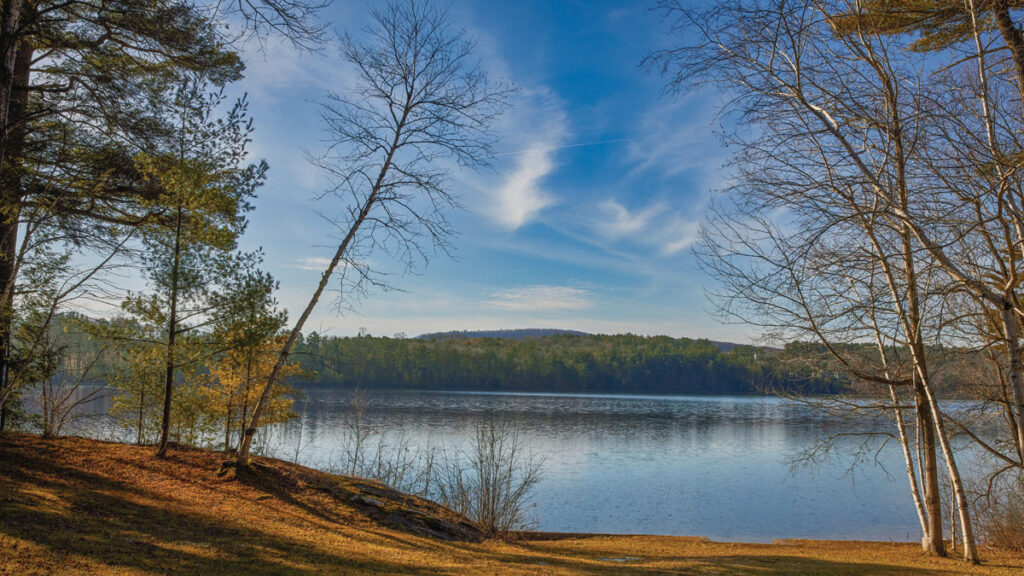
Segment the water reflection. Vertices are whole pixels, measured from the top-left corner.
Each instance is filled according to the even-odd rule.
[[[891,475],[872,460],[851,471],[860,437],[838,440],[839,456],[811,469],[791,469],[792,458],[838,431],[839,426],[813,408],[773,398],[729,397],[655,397],[394,392],[368,394],[364,407],[365,422],[408,438],[412,447],[451,446],[466,442],[477,418],[496,413],[513,419],[526,445],[546,458],[545,474],[534,495],[532,515],[539,530],[555,531],[699,535],[721,540],[766,541],[776,538],[824,538],[914,541],[918,525],[904,476],[902,458],[894,442],[876,456]],[[292,458],[301,432],[300,462],[322,467],[338,459],[352,412],[352,395],[344,391],[312,390],[296,408],[305,416],[278,428],[267,447],[281,457]],[[892,424],[882,419],[859,422],[858,432],[891,432]],[[84,426],[91,435],[116,435],[110,425],[91,420]]]

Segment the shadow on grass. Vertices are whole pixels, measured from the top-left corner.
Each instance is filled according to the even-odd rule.
[[[24,450],[0,441],[0,533],[39,544],[67,559],[69,555],[82,556],[110,566],[130,567],[162,574],[188,575],[246,574],[259,575],[330,573],[340,572],[389,574],[396,573],[431,575],[444,573],[428,568],[418,569],[380,559],[361,561],[338,557],[291,539],[266,534],[259,529],[259,519],[255,518],[252,527],[159,506],[161,497],[123,482],[59,464],[45,455]],[[142,499],[158,504],[141,503]]]
[[[956,574],[957,569],[939,570],[888,565],[877,559],[865,558],[864,562],[835,561],[791,555],[760,554],[664,556],[649,560],[625,558],[613,547],[583,550],[525,540],[514,550],[467,546],[412,539],[406,541],[395,534],[368,528],[362,532],[372,539],[372,533],[391,543],[396,555],[403,549],[432,549],[433,554],[453,553],[472,566],[439,568],[410,566],[384,554],[361,560],[335,555],[317,543],[261,530],[259,514],[249,517],[219,518],[214,513],[192,512],[166,503],[167,495],[97,473],[72,458],[90,454],[89,448],[69,449],[72,444],[25,439],[10,441],[0,434],[0,534],[38,544],[55,553],[57,565],[53,571],[60,572],[59,562],[83,557],[118,570],[126,568],[168,575],[209,575],[242,574],[247,576],[325,574],[413,574],[422,576],[481,572],[483,567],[471,564],[487,562],[509,565],[542,574],[557,570],[564,573],[599,576],[653,574],[736,576],[826,575],[831,576],[936,576]],[[164,476],[182,481],[170,484],[187,490],[199,485],[217,489],[211,470],[186,456],[184,462],[162,463],[155,460],[123,461],[125,475],[169,472]],[[343,518],[292,498],[291,479],[272,475],[257,482],[259,489],[317,514],[314,518],[302,517],[303,526],[326,532],[345,523]],[[276,514],[292,514],[294,510],[272,510]],[[187,468],[167,470],[168,466],[184,464]]]

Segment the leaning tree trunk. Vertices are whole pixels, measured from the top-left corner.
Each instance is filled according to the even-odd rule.
[[[397,125],[391,145],[372,188],[323,275],[309,302],[287,338],[252,414],[250,421],[245,425],[243,438],[240,443],[237,459],[237,466],[247,466],[252,441],[265,405],[269,400],[272,389],[285,366],[289,355],[303,328],[326,288],[334,271],[343,259],[361,226],[366,220],[375,204],[387,177],[404,128],[409,115],[409,102],[407,101],[401,117]]]
[[[914,503],[921,527],[923,540],[929,540],[929,517],[925,508],[915,468],[915,462],[910,449],[909,437],[907,433],[903,415],[903,410],[900,406],[899,399],[895,387],[890,384],[888,388],[895,412],[895,417],[900,443],[905,461],[907,474]]]
[[[340,262],[348,246],[348,242],[354,233],[354,229],[338,249],[330,264],[322,275],[320,282],[310,301],[291,332],[280,352],[266,384],[253,410],[252,415],[248,422],[244,424],[244,430],[237,457],[237,465],[242,466],[247,466],[252,442],[264,407],[269,400],[272,389],[284,367],[287,363],[288,357],[305,323],[325,290],[334,271]]]

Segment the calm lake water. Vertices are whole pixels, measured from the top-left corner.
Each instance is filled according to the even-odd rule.
[[[365,403],[364,422],[408,441],[410,449],[466,446],[479,419],[496,414],[513,422],[525,447],[545,459],[544,474],[533,495],[530,516],[538,530],[598,533],[631,533],[705,536],[715,540],[768,541],[777,538],[861,539],[905,541],[918,539],[918,527],[897,442],[891,442],[876,454],[880,441],[871,442],[872,452],[858,456],[864,437],[839,439],[833,457],[813,467],[793,467],[794,459],[840,430],[827,417],[807,406],[771,397],[624,396],[402,392],[368,394]],[[282,458],[293,459],[310,466],[328,468],[341,460],[352,422],[352,394],[334,390],[308,390],[308,398],[295,407],[304,417],[275,429],[266,439],[264,451]],[[74,424],[78,431],[103,438],[120,435],[107,421],[86,418]],[[860,422],[858,432],[895,432],[893,424],[883,420]]]

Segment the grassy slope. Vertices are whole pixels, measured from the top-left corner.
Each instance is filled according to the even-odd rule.
[[[885,575],[1024,574],[1024,559],[985,550],[985,566],[968,568],[957,560],[928,558],[910,544],[799,541],[769,545],[712,543],[695,538],[636,536],[565,536],[518,542],[445,542],[386,527],[379,512],[357,507],[351,501],[362,481],[337,477],[269,459],[250,476],[216,475],[223,455],[204,451],[175,452],[167,462],[154,460],[151,449],[79,439],[44,440],[34,436],[0,435],[0,574],[249,574],[458,574],[662,574],[762,576],[793,575]],[[443,511],[419,501],[424,511],[443,515]]]

